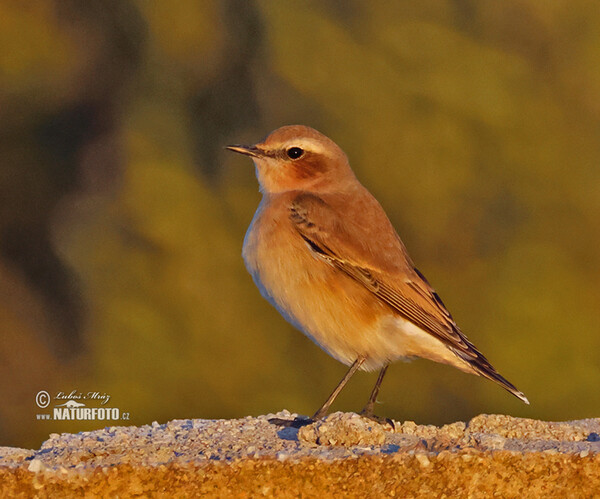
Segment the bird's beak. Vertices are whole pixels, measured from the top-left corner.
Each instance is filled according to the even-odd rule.
[[[259,157],[264,156],[264,151],[254,146],[238,145],[230,145],[225,147],[226,149],[245,155],[253,157]]]

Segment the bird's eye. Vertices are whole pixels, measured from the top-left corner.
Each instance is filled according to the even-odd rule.
[[[289,158],[294,160],[299,158],[304,154],[304,150],[302,148],[298,147],[289,147],[291,148],[287,149],[286,153]]]

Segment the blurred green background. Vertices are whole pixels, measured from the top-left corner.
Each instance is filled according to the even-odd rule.
[[[492,412],[554,420],[600,417],[600,11],[594,1],[455,0],[410,2],[360,1],[250,1],[6,0],[0,8],[0,445],[39,446],[49,433],[104,427],[106,423],[37,421],[36,392],[98,391],[112,396],[109,406],[130,412],[132,425],[179,418],[233,418],[282,410],[312,414],[346,370],[291,327],[260,297],[241,261],[242,238],[260,199],[251,161],[222,150],[228,143],[254,143],[282,124],[308,124],[333,138],[348,154],[356,174],[382,203],[421,271],[428,277],[468,336],[531,401],[529,408],[491,382],[424,360],[393,365],[383,385],[379,415],[438,424]],[[377,374],[357,374],[335,404],[334,410],[360,410]]]

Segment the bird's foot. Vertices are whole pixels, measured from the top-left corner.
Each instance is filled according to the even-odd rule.
[[[306,416],[297,416],[296,418],[292,419],[275,418],[271,418],[267,421],[272,424],[283,427],[301,428],[301,427],[309,425],[315,422],[315,420]]]
[[[377,416],[371,411],[364,409],[359,413],[363,417],[369,419],[381,425],[389,425],[393,431],[395,430],[395,426],[393,421],[388,418]]]

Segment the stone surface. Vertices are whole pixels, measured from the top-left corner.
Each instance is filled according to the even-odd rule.
[[[496,415],[480,415],[465,423],[459,422],[439,427],[396,422],[394,427],[381,425],[352,413],[335,413],[322,420],[300,428],[278,426],[268,420],[275,418],[293,420],[297,415],[284,411],[277,414],[233,420],[177,420],[138,427],[114,427],[76,434],[52,434],[38,451],[0,447],[0,493],[1,497],[168,496],[184,497],[201,495],[247,497],[340,497],[407,497],[488,497],[494,495],[505,497],[592,497],[600,492],[600,419],[554,423]]]
[[[357,414],[346,414],[337,412],[326,418],[309,425],[301,427],[298,432],[298,440],[301,444],[305,444],[311,446],[332,446],[369,448],[372,446],[380,446],[384,444],[385,440],[385,432],[384,425],[376,423]]]

